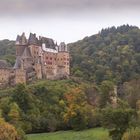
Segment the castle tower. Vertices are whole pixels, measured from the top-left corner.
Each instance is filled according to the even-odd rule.
[[[16,41],[15,46],[16,44],[16,55],[17,57],[22,55],[22,53],[23,53],[25,48],[27,45],[27,40],[25,36],[25,33],[23,33],[20,37],[18,34]]]
[[[42,79],[43,75],[42,74],[42,64],[41,59],[42,55],[41,46],[40,40],[38,40],[38,37],[37,39],[36,34],[33,34],[31,32],[28,40],[28,45],[30,46],[28,46],[30,49],[31,55],[33,59],[33,66],[35,70],[37,79]]]
[[[18,34],[16,41],[16,61],[14,66],[15,74],[15,81],[16,85],[18,83],[25,83],[29,81],[33,81],[32,80],[35,76],[35,74],[33,66],[33,57],[32,59],[30,48],[28,46],[28,42],[26,38],[24,32],[20,37]]]
[[[58,73],[57,71],[59,77],[68,77],[70,74],[70,67],[69,66],[70,62],[70,58],[69,54],[68,47],[63,41],[58,47],[58,52],[57,59],[58,71],[57,69]]]

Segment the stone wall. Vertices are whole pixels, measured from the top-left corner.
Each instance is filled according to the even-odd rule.
[[[4,69],[0,69],[0,86],[7,85],[9,84],[10,72],[11,70],[6,68]]]
[[[16,71],[15,69],[15,84],[24,83],[26,84],[27,81],[26,76],[26,71],[21,69],[17,69]]]

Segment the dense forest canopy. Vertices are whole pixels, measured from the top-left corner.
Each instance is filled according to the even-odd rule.
[[[16,58],[15,53],[16,55],[15,46],[15,41],[11,41],[7,39],[3,40],[0,40],[0,59],[2,59],[6,60],[13,65],[15,61],[15,56]]]
[[[140,30],[138,27],[126,25],[122,25],[124,26],[117,27],[113,27],[105,29],[103,29],[97,34],[89,37],[85,37],[84,39],[74,43],[69,44],[71,55],[72,60],[71,64],[72,66],[71,71],[73,76],[81,77],[84,79],[100,83],[104,80],[111,80],[117,83],[122,83],[124,82],[140,76]]]

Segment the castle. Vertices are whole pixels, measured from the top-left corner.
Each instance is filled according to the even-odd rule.
[[[25,83],[25,84],[33,81],[37,79],[49,79],[51,80],[64,78],[68,78],[70,73],[70,58],[68,49],[67,45],[63,42],[58,45],[52,39],[44,37],[38,36],[40,37],[36,37],[36,34],[34,34],[30,33],[29,38],[27,39],[24,33],[20,36],[18,35],[15,43],[16,49],[16,59],[14,67],[12,69],[4,60],[0,60],[0,85],[15,85],[19,83]]]

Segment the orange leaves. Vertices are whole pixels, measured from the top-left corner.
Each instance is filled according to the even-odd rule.
[[[8,123],[5,122],[1,120],[0,123],[0,140],[13,140],[17,139],[17,133],[14,127]]]
[[[66,92],[65,97],[66,99],[68,104],[75,103],[79,103],[84,101],[86,97],[84,92],[83,92],[81,88],[77,87],[72,89],[67,93]]]
[[[66,124],[67,123],[68,123],[72,121],[73,119],[78,117],[79,112],[81,112],[82,111],[84,107],[87,102],[86,101],[86,96],[82,88],[78,87],[72,89],[67,93],[65,95],[66,103],[67,105],[66,112],[63,117]]]
[[[64,114],[64,121],[67,123],[70,119],[71,118],[78,116],[77,115],[77,113],[76,113],[79,108],[80,110],[80,107],[78,105],[74,104],[70,104],[67,108],[67,113]]]

